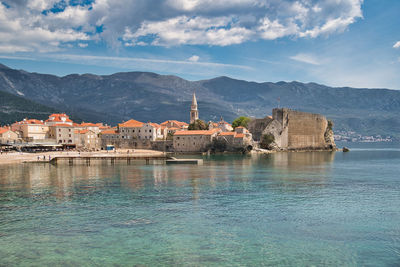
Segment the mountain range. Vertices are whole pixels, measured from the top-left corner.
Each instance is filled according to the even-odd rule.
[[[335,88],[314,83],[288,82],[265,82],[261,83],[238,80],[227,77],[219,77],[207,80],[189,81],[176,76],[158,74],[147,72],[123,72],[110,75],[74,74],[61,77],[47,74],[32,73],[22,70],[16,70],[0,64],[0,91],[13,95],[22,101],[27,101],[47,110],[41,113],[56,111],[67,113],[80,120],[96,122],[101,121],[112,125],[131,118],[142,121],[161,122],[170,119],[188,121],[192,93],[196,92],[199,108],[200,118],[204,120],[219,120],[220,116],[230,122],[238,116],[264,117],[271,114],[272,109],[278,106],[304,111],[323,114],[334,122],[335,130],[353,131],[363,135],[389,135],[400,139],[400,91],[385,89],[359,89],[347,87]],[[0,110],[13,109],[23,111],[20,116],[38,117],[29,110],[22,110],[16,106],[15,102],[0,101]],[[2,112],[0,114],[0,123],[4,123]],[[5,97],[1,93],[0,100]]]

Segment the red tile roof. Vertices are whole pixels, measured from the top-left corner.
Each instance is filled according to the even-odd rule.
[[[100,133],[102,134],[117,134],[116,130],[112,129],[108,129],[110,130],[105,130]]]
[[[236,134],[235,138],[244,138],[244,134],[240,133],[238,134]]]
[[[148,123],[150,125],[156,128],[160,128],[161,126],[160,125],[156,123],[150,123],[152,122]]]
[[[7,132],[11,129],[5,128],[0,128],[0,134],[2,134]]]
[[[63,127],[74,127],[68,124],[63,123],[59,123],[52,126]]]
[[[178,136],[185,135],[211,135],[221,130],[217,129],[213,129],[211,130],[197,130],[183,131],[179,131],[175,132],[174,136],[180,135]]]
[[[85,123],[83,122],[79,125],[82,127],[100,127],[101,125],[101,123],[93,124],[95,123]]]
[[[239,127],[235,127],[238,129],[245,128],[242,126],[237,126]]]
[[[65,122],[72,122],[73,121],[69,119],[69,116],[64,113],[62,114],[52,114],[50,115],[48,120],[45,121],[48,122],[64,122],[64,121],[60,118],[65,117]],[[51,119],[51,117],[54,117],[54,119]]]
[[[129,120],[120,124],[119,123],[119,127],[142,127],[144,123],[133,119]]]
[[[223,136],[231,136],[232,135],[233,136],[237,133],[233,132],[221,132],[220,135]]]
[[[182,122],[175,120],[170,120],[166,121],[160,124],[163,126],[166,125],[170,123],[176,124],[177,126],[182,128],[184,126],[188,126],[188,124],[184,122]]]
[[[18,124],[38,124],[42,125],[45,124],[41,121],[36,119],[24,119],[23,121],[17,122],[15,123]]]

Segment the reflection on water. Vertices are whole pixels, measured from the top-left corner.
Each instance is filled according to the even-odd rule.
[[[379,265],[396,266],[400,261],[400,181],[397,176],[400,171],[400,151],[356,151],[345,154],[328,152],[280,153],[265,155],[214,155],[204,157],[204,165],[165,165],[158,161],[148,165],[138,162],[127,164],[58,165],[32,164],[0,166],[0,265],[138,265],[150,266],[165,265],[205,266],[260,265],[283,266],[374,266]]]
[[[26,195],[37,195],[52,190],[51,194],[59,198],[69,197],[78,191],[95,189],[100,190],[106,187],[119,187],[134,190],[138,190],[144,187],[150,187],[161,188],[166,185],[178,187],[191,185],[194,195],[198,194],[199,186],[206,184],[214,189],[218,183],[229,183],[232,178],[242,183],[250,182],[255,178],[269,178],[284,182],[323,182],[329,173],[335,156],[334,152],[312,152],[310,153],[280,153],[264,155],[252,155],[248,156],[236,155],[220,155],[205,157],[205,164],[200,166],[182,165],[164,165],[158,161],[150,165],[145,165],[141,162],[135,162],[129,165],[123,163],[115,165],[110,165],[106,163],[89,166],[84,164],[72,166],[60,164],[56,166],[44,164],[34,164],[12,165],[5,167],[0,167],[0,186],[7,188],[12,188]],[[262,172],[265,177],[259,175]],[[292,175],[299,173],[303,175]]]

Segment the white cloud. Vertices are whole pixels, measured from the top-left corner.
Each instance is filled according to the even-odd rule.
[[[87,40],[90,38],[86,33],[69,28],[53,27],[49,27],[52,25],[41,26],[41,13],[37,14],[37,8],[40,7],[45,6],[42,1],[37,1],[30,3],[34,5],[30,12],[17,9],[12,7],[8,8],[0,3],[0,51],[12,53],[15,52],[25,52],[34,51],[45,52],[59,50],[60,45],[63,43],[71,42],[79,40]]]
[[[396,42],[393,46],[393,48],[400,48],[400,41]]]
[[[78,46],[82,48],[85,48],[89,45],[86,43],[78,43]]]
[[[189,59],[188,57],[188,61],[194,62],[198,62],[198,61],[200,57],[196,55],[191,56]]]
[[[188,66],[192,65],[204,67],[223,68],[229,68],[246,70],[250,70],[253,68],[243,65],[226,64],[220,63],[208,62],[186,61],[163,59],[140,58],[138,57],[119,57],[97,56],[82,55],[68,54],[52,54],[47,56],[50,59],[54,59],[66,61],[70,61],[76,63],[82,63],[98,65],[99,64],[103,64],[107,62],[110,64],[112,63],[116,63],[116,65],[121,66],[120,64],[125,64],[128,66],[140,66],[136,63],[166,64],[170,65],[181,65]],[[46,57],[45,55],[42,56]]]
[[[290,59],[301,62],[314,65],[319,65],[321,64],[318,59],[314,56],[310,54],[305,54],[301,53],[294,56],[290,57]]]
[[[152,45],[169,46],[175,45],[192,44],[215,45],[223,46],[241,43],[249,39],[252,34],[251,31],[243,27],[233,26],[230,28],[224,28],[225,25],[229,24],[233,19],[225,17],[208,18],[196,17],[192,18],[185,16],[181,16],[164,21],[158,22],[144,22],[137,31],[133,33],[128,29],[125,30],[125,34],[123,36],[123,40],[128,41],[133,41],[145,36],[156,36],[151,42]]]
[[[67,6],[56,12],[49,11],[53,6],[59,4],[60,0],[38,0],[24,1],[0,0],[0,45],[3,51],[17,52],[22,51],[55,51],[69,42],[78,42],[91,39],[106,41],[111,47],[143,45],[173,46],[180,45],[205,45],[226,46],[261,39],[272,40],[284,37],[312,38],[343,31],[362,16],[361,4],[363,0],[251,0],[166,0],[97,0],[90,4],[69,5],[70,0],[62,2]]]

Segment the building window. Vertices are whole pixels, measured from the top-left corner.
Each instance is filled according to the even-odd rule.
[[[69,137],[71,137],[71,134],[69,134]]]
[[[61,134],[59,134],[59,137],[61,137]]]
[[[149,131],[151,134],[151,129]]]

